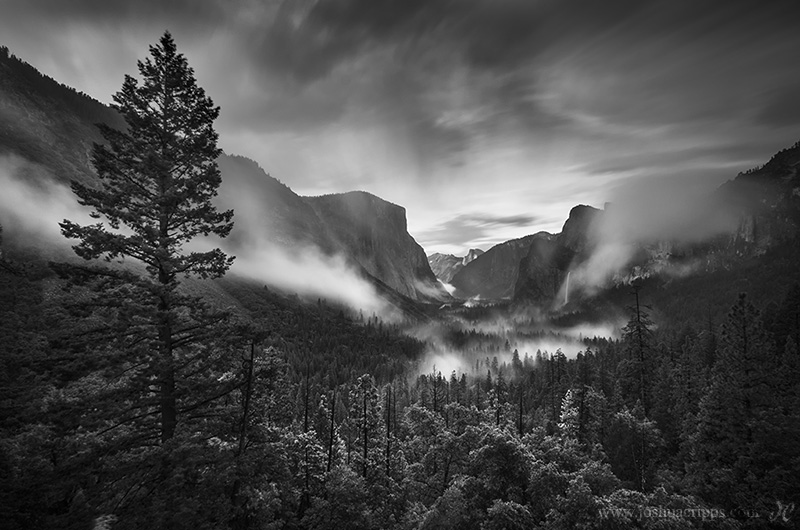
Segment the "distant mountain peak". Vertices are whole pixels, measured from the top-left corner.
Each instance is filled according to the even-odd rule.
[[[462,265],[465,266],[479,257],[485,252],[480,249],[470,249],[467,253],[462,259]]]
[[[469,262],[454,275],[451,283],[456,289],[456,295],[463,298],[470,298],[478,296],[487,300],[512,297],[518,273],[519,263],[527,254],[531,244],[537,238],[551,238],[552,235],[544,231],[499,243]]]
[[[480,249],[469,249],[466,255],[460,257],[452,254],[435,253],[428,256],[428,261],[432,270],[437,278],[443,282],[449,284],[453,277],[464,267],[482,255],[484,251]]]
[[[406,209],[363,190],[317,197],[301,197],[284,184],[264,171],[257,162],[243,156],[223,154],[216,160],[223,177],[218,199],[221,205],[235,210],[235,225],[228,243],[240,250],[266,242],[279,247],[294,249],[316,247],[323,255],[341,255],[353,269],[370,277],[383,293],[393,289],[398,293],[416,300],[439,301],[450,298],[431,272],[424,251],[407,232]],[[10,54],[7,48],[0,48],[0,152],[18,156],[37,168],[36,178],[42,186],[52,185],[55,179],[63,183],[73,180],[90,185],[97,180],[90,158],[92,143],[104,141],[95,124],[100,123],[122,130],[127,125],[116,111],[40,73],[33,67]]]
[[[569,217],[565,222],[561,232],[558,237],[559,243],[563,246],[575,252],[583,252],[589,249],[591,245],[591,239],[592,231],[600,221],[604,211],[587,205],[577,205],[570,210]]]

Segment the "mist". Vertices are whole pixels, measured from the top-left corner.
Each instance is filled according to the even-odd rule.
[[[682,176],[671,175],[660,178],[650,178],[631,182],[612,190],[599,235],[604,240],[614,239],[641,242],[660,240],[674,240],[682,243],[701,242],[735,227],[736,216],[732,208],[716,199],[714,195],[715,187],[694,175]]]
[[[582,339],[564,335],[545,333],[542,338],[529,339],[521,336],[513,336],[509,338],[510,351],[502,348],[506,338],[496,336],[498,350],[483,349],[478,345],[468,345],[462,348],[457,348],[450,345],[426,341],[427,346],[423,357],[418,363],[418,369],[414,375],[438,373],[449,377],[452,372],[474,376],[484,376],[489,366],[485,365],[487,357],[492,363],[496,358],[499,367],[511,366],[515,350],[522,361],[526,356],[533,363],[539,353],[546,358],[560,351],[569,359],[574,359],[579,352],[585,352],[588,347]],[[503,374],[509,379],[513,379],[511,371],[506,369]],[[476,363],[480,363],[480,367],[476,368]]]
[[[452,373],[483,377],[496,357],[499,366],[510,368],[515,350],[522,361],[527,356],[530,362],[534,362],[539,352],[546,358],[560,351],[568,358],[572,359],[588,349],[588,340],[596,338],[618,339],[625,322],[622,318],[609,318],[603,323],[584,322],[567,327],[554,326],[544,314],[535,310],[517,310],[507,313],[499,309],[477,320],[466,320],[457,310],[441,314],[441,320],[412,326],[405,330],[407,334],[425,343],[426,347],[423,357],[418,361],[414,376],[438,373],[448,377]],[[460,331],[469,335],[464,344],[456,344],[452,336]],[[512,370],[506,369],[503,375],[513,380]]]
[[[261,282],[284,291],[296,293],[300,295],[325,298],[344,304],[354,310],[377,315],[384,320],[393,321],[399,318],[399,313],[387,302],[380,297],[372,285],[357,274],[355,270],[340,256],[326,256],[315,248],[310,246],[290,251],[273,244],[263,242],[253,247],[237,251],[236,258],[230,272],[234,275]]]
[[[386,320],[396,320],[400,315],[393,307],[380,297],[371,284],[357,273],[342,256],[327,256],[311,245],[288,249],[267,241],[267,235],[255,229],[257,216],[265,214],[256,210],[256,203],[248,205],[246,201],[241,209],[237,204],[225,205],[234,209],[234,230],[247,241],[246,245],[233,245],[224,240],[209,238],[198,240],[187,245],[187,250],[205,250],[217,246],[236,257],[229,274],[257,281],[286,292],[328,299],[345,305],[353,310],[377,315]],[[68,251],[75,241],[63,237],[58,223],[66,219],[85,225],[100,221],[90,217],[90,209],[79,205],[76,197],[70,188],[58,182],[46,168],[16,156],[2,156],[0,162],[0,220],[6,239],[24,241],[27,246],[40,248],[43,244],[54,250]],[[239,186],[237,196],[255,196],[256,190]]]
[[[634,277],[643,271],[630,270],[638,254],[644,252],[665,257],[671,253],[673,248],[706,242],[720,235],[732,232],[737,226],[738,216],[734,208],[715,197],[713,185],[692,176],[670,176],[670,178],[651,178],[644,180],[631,180],[611,191],[604,209],[589,231],[591,255],[572,269],[570,290],[592,293],[605,286],[611,281]],[[701,263],[693,262],[676,264],[663,260],[650,271],[667,276],[685,276],[692,273]],[[565,300],[566,285],[561,286],[560,299]]]
[[[43,241],[48,244],[68,248],[70,242],[62,236],[58,223],[67,219],[83,224],[92,224],[98,221],[91,218],[88,209],[79,205],[71,189],[55,180],[47,169],[16,156],[0,156],[0,223],[4,228],[4,236],[35,241]]]
[[[220,210],[234,209],[234,226],[229,239],[214,242],[236,258],[229,273],[260,282],[276,289],[309,297],[328,299],[345,305],[353,310],[376,315],[387,321],[395,321],[401,318],[398,310],[379,295],[375,288],[344,255],[327,253],[310,242],[300,243],[296,240],[283,244],[276,242],[280,235],[271,229],[270,221],[273,217],[269,205],[277,202],[270,197],[270,193],[292,193],[276,182],[267,182],[272,178],[251,161],[229,157],[220,164],[223,168],[223,180],[215,203]]]

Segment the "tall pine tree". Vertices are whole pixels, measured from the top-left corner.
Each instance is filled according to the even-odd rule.
[[[781,360],[771,338],[764,328],[759,311],[741,294],[728,316],[722,330],[717,360],[713,368],[711,383],[700,403],[697,428],[691,441],[693,451],[689,470],[700,494],[710,501],[727,508],[751,506],[764,510],[771,509],[775,501],[796,502],[797,480],[796,448],[797,441],[796,416],[787,404],[791,394],[781,385]]]
[[[156,332],[151,343],[152,354],[148,363],[156,378],[159,391],[160,438],[162,442],[173,438],[178,420],[176,389],[176,350],[196,340],[203,318],[186,318],[196,303],[176,292],[183,275],[213,278],[224,274],[233,260],[218,249],[201,252],[185,252],[182,246],[202,235],[227,236],[232,228],[232,211],[218,212],[211,202],[222,180],[215,159],[221,154],[213,124],[220,111],[198,86],[185,57],[178,52],[172,37],[167,31],[150,51],[151,57],[137,63],[142,83],[126,75],[122,88],[114,97],[114,107],[126,121],[128,129],[121,131],[103,125],[99,126],[106,143],[94,145],[93,160],[100,184],[93,188],[73,181],[72,188],[81,205],[92,207],[92,216],[106,221],[84,226],[65,219],[61,224],[63,236],[80,240],[73,250],[86,260],[132,258],[144,264],[146,274],[134,281],[150,309],[145,318]]]

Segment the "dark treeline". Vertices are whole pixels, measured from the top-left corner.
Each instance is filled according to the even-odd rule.
[[[120,339],[119,319],[90,310],[87,293],[75,288],[65,291],[48,267],[15,261],[6,254],[0,273],[2,364],[2,516],[7,528],[87,528],[106,520],[114,529],[159,526],[210,528],[574,528],[581,525],[600,528],[789,527],[775,514],[779,506],[798,502],[799,390],[800,287],[793,288],[763,315],[742,295],[721,325],[657,329],[643,311],[633,311],[620,341],[594,340],[573,360],[557,352],[488,365],[484,376],[432,373],[414,377],[409,371],[421,354],[421,344],[378,320],[360,321],[323,302],[309,303],[261,289],[242,297],[251,317],[233,319],[199,344],[200,359],[186,356],[187,370],[180,372],[178,430],[169,443],[160,443],[151,392],[133,377],[132,343]],[[169,457],[169,474],[159,463]]]
[[[0,520],[6,529],[96,529],[107,528],[356,529],[791,528],[800,489],[800,287],[788,289],[783,275],[764,275],[775,284],[751,295],[763,312],[743,294],[721,320],[687,317],[706,308],[679,310],[658,304],[674,320],[658,320],[647,313],[648,285],[624,289],[631,307],[620,340],[588,340],[573,360],[558,350],[522,356],[506,338],[468,329],[449,333],[447,340],[479,355],[469,373],[417,373],[427,345],[372,316],[355,316],[322,300],[307,302],[223,276],[232,260],[219,249],[191,253],[182,247],[200,234],[228,235],[234,213],[217,211],[212,201],[221,180],[213,122],[219,111],[198,85],[168,32],[139,65],[142,83],[129,76],[113,100],[128,129],[99,126],[102,139],[91,151],[96,175],[72,182],[78,200],[106,222],[83,226],[65,219],[59,226],[83,261],[45,264],[18,241],[0,254]],[[491,317],[502,307],[463,311],[467,320]],[[1,67],[26,67],[0,49]],[[678,291],[671,291],[673,304],[682,302]],[[236,300],[236,307],[226,308],[220,300]],[[793,261],[785,255],[775,271]],[[212,289],[228,295],[215,300]]]
[[[101,142],[102,138],[93,123],[104,123],[123,130],[126,125],[124,119],[114,110],[87,95],[74,90],[41,73],[32,66],[9,52],[8,48],[0,45],[0,96],[4,105],[4,116],[0,124],[0,154],[12,154],[36,163],[37,168],[28,168],[29,174],[24,177],[30,184],[54,177],[64,182],[74,179],[85,181],[91,165],[86,153],[91,150],[92,142]],[[48,170],[53,174],[48,176],[40,175]]]
[[[71,111],[82,116],[86,116],[95,123],[108,123],[124,127],[124,122],[119,115],[90,96],[65,85],[40,72],[34,67],[16,56],[5,46],[0,46],[0,67],[14,71],[3,76],[9,83],[16,79],[25,84],[27,90],[32,90],[52,100],[60,105],[64,105]]]

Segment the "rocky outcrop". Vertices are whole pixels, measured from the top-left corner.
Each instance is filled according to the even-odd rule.
[[[731,245],[738,247],[738,251],[761,253],[772,246],[794,240],[800,233],[800,142],[796,142],[792,147],[779,151],[764,165],[740,174],[734,179],[723,184],[717,192],[715,199],[733,209],[738,219],[737,227],[731,235],[730,241]]]
[[[573,261],[589,255],[594,248],[595,234],[599,229],[604,211],[585,205],[580,205],[573,208],[559,235],[542,232],[497,245],[458,272],[450,283],[456,288],[455,295],[462,298],[480,297],[484,298],[522,298],[539,302],[551,299],[557,294]]]
[[[464,259],[451,254],[434,253],[428,257],[429,266],[436,277],[443,282],[449,283],[458,271],[463,268],[462,261]]]
[[[290,251],[310,247],[320,250],[325,254],[341,256],[357,270],[379,281],[381,285],[395,290],[402,295],[418,301],[442,301],[450,298],[431,271],[424,251],[408,233],[405,209],[365,192],[353,192],[305,198],[296,194],[287,186],[267,174],[253,161],[243,157],[222,155],[218,161],[223,177],[219,201],[226,207],[235,207],[237,222],[249,224],[247,230],[237,230],[236,225],[230,237],[234,244],[243,245],[251,243],[247,238],[256,238],[255,244],[266,242],[278,245]]]
[[[333,253],[338,249],[329,236],[325,227],[310,204],[279,181],[269,175],[254,161],[244,157],[223,155],[217,161],[223,176],[219,194],[219,202],[226,208],[233,208],[235,212],[235,224],[229,240],[236,245],[257,244],[265,240],[285,247],[313,245],[327,254]],[[247,237],[260,239],[251,242]],[[243,224],[247,225],[245,230],[241,230]]]
[[[484,251],[480,249],[469,249],[467,255],[462,258],[462,265],[466,266],[467,265],[479,257],[484,254]]]
[[[437,278],[443,282],[450,283],[456,274],[467,265],[485,253],[479,249],[470,249],[465,256],[460,257],[450,254],[435,253],[427,257],[432,271]]]
[[[369,273],[400,293],[413,299],[424,301],[442,301],[450,298],[432,272],[423,249],[407,231],[406,210],[401,207],[366,192],[357,191],[348,193],[302,198],[311,206],[326,229],[328,235],[345,256],[355,261]]]
[[[671,240],[662,240],[657,236],[626,239],[621,234],[620,241],[626,255],[623,266],[608,276],[609,285],[629,282],[632,278],[661,277],[667,280],[693,274],[708,273],[720,269],[729,270],[750,259],[786,245],[797,245],[800,232],[800,141],[790,148],[780,151],[764,165],[739,175],[723,185],[703,202],[703,208],[686,225],[689,232],[673,234]],[[514,298],[525,301],[546,302],[553,299],[570,270],[576,270],[587,264],[599,241],[614,241],[614,235],[604,223],[614,217],[614,205],[607,205],[603,211],[583,204],[573,208],[560,234],[547,243],[540,242],[533,246],[521,265]],[[635,223],[636,219],[627,219],[626,223]],[[595,291],[603,285],[593,285]]]
[[[445,299],[449,298],[432,273],[423,250],[406,231],[405,209],[362,192],[311,198],[298,196],[291,189],[267,174],[252,159],[222,154],[218,160],[223,180],[216,203],[224,209],[235,208],[234,229],[224,245],[238,249],[267,242],[289,249],[313,247],[328,255],[340,255],[355,269],[377,283],[383,292],[390,288],[416,300]],[[6,53],[0,53],[0,154],[11,154],[27,161],[38,169],[28,180],[42,187],[74,180],[92,186],[97,180],[90,161],[92,144],[103,140],[94,124],[101,123],[120,129],[126,126],[116,111],[41,74],[33,67]]]
[[[531,244],[535,238],[547,238],[553,236],[545,232],[540,232],[523,238],[515,239],[496,245],[468,264],[454,276],[451,283],[456,288],[455,295],[461,298],[472,298],[478,296],[484,299],[493,299],[508,298],[513,296],[518,275],[520,262],[527,254]]]
[[[558,236],[534,238],[527,254],[520,264],[518,278],[515,284],[514,293],[514,298],[538,303],[551,301],[556,297],[568,274],[570,265],[576,255],[576,251],[564,246]]]
[[[602,220],[603,211],[593,207],[585,205],[579,205],[572,208],[568,218],[564,224],[561,232],[558,236],[558,243],[563,247],[572,251],[577,254],[584,254],[591,251],[596,240],[594,236],[599,229],[599,225]]]

